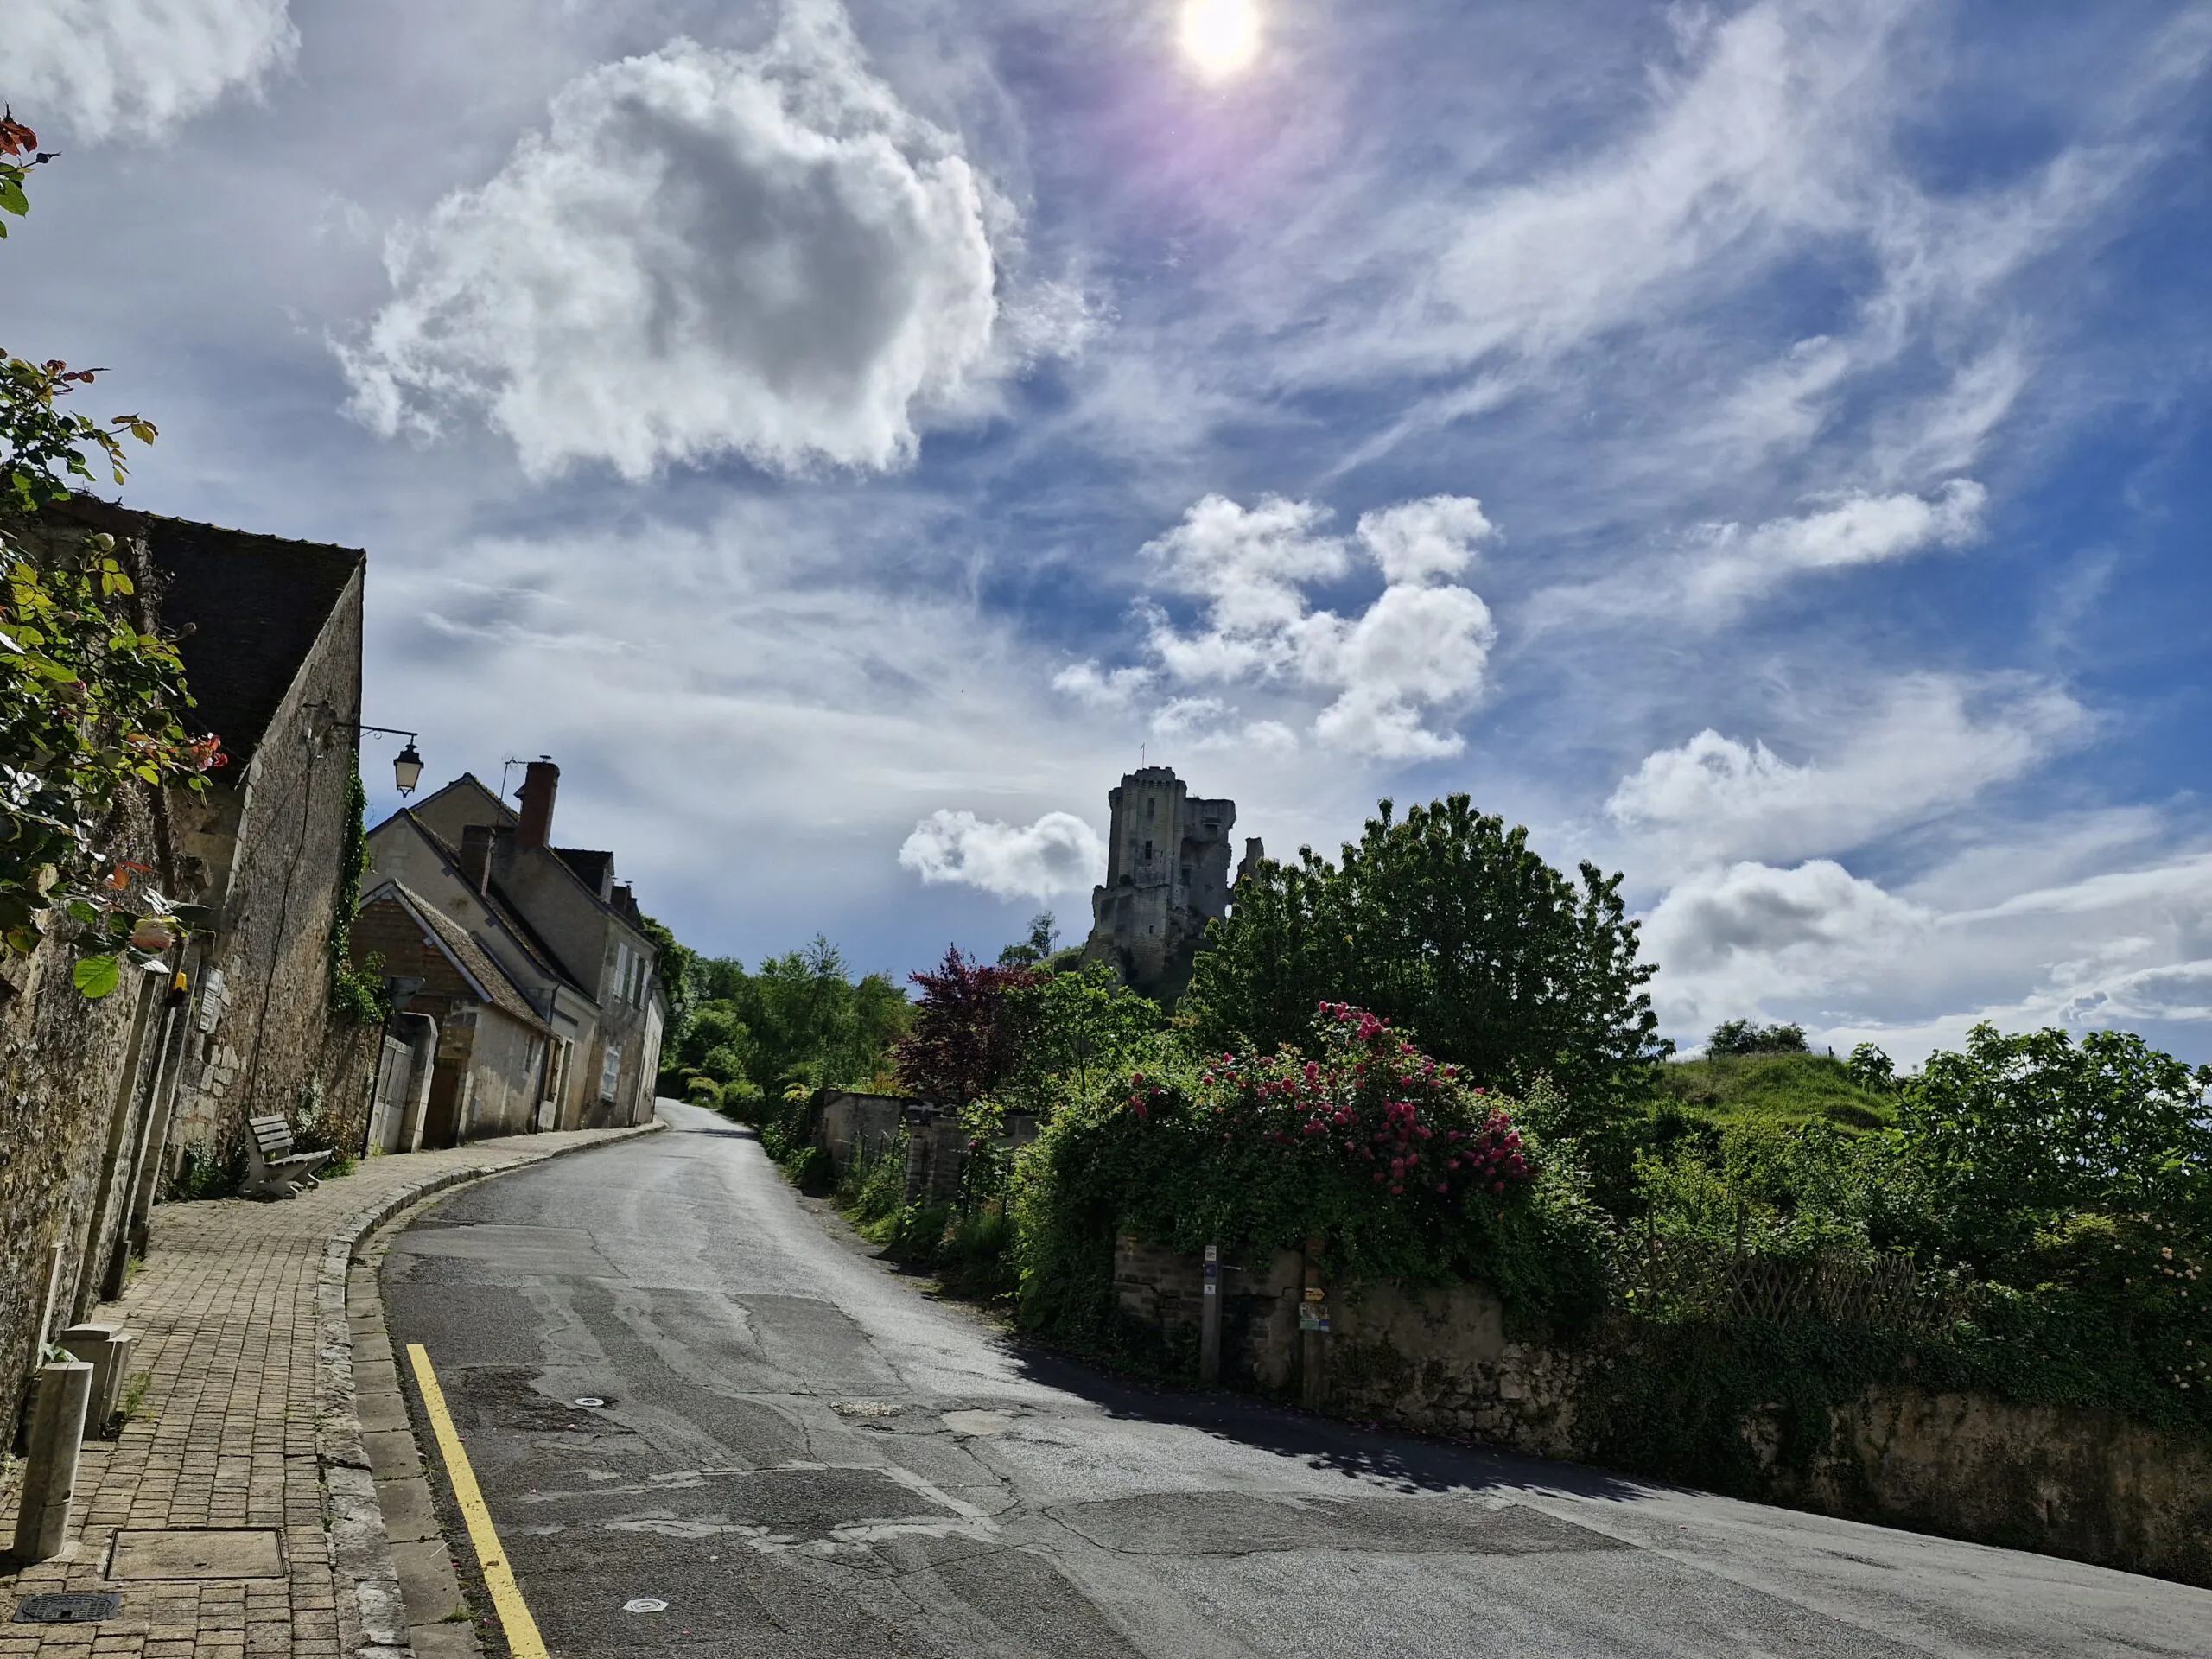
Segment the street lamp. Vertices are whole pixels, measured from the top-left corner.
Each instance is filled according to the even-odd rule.
[[[396,757],[394,763],[395,781],[397,791],[403,798],[411,795],[418,785],[423,770],[423,761],[416,745],[413,735],[410,734],[410,740]]]
[[[338,719],[334,709],[328,703],[319,702],[308,706],[313,722],[309,727],[310,740],[319,746],[327,742],[327,729],[321,721],[354,731],[356,736],[367,732],[401,736],[408,740],[393,761],[395,786],[402,798],[410,796],[419,785],[424,764],[416,745],[418,732]]]

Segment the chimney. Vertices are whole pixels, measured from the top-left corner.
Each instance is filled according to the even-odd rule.
[[[549,847],[560,769],[549,759],[542,758],[527,764],[525,779],[519,791],[520,810],[517,836],[517,849],[524,850]]]
[[[494,828],[489,825],[468,825],[464,827],[459,861],[461,874],[480,895],[487,892],[490,877]]]

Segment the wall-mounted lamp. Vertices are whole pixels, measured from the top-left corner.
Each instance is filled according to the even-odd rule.
[[[357,734],[367,732],[401,736],[408,740],[393,761],[395,787],[403,798],[411,795],[418,786],[424,765],[416,745],[418,732],[367,724],[339,719],[329,704],[318,702],[309,706],[311,713],[332,726],[353,730]],[[326,741],[328,728],[309,727],[315,741]]]

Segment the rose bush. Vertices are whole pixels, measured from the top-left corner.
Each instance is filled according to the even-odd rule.
[[[1320,1005],[1306,1050],[1233,1051],[1132,1076],[1092,1098],[1065,1101],[1019,1161],[1014,1181],[1026,1324],[1046,1333],[1093,1344],[1110,1336],[1112,1240],[1122,1230],[1184,1253],[1211,1243],[1255,1254],[1321,1239],[1332,1282],[1422,1285],[1465,1278],[1491,1284],[1520,1317],[1544,1323],[1579,1323],[1601,1300],[1604,1229],[1571,1157],[1548,1158],[1515,1120],[1519,1103],[1471,1084],[1458,1067],[1438,1062],[1377,1015],[1341,1002]]]

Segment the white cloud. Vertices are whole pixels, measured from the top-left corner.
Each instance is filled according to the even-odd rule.
[[[1928,499],[1907,493],[1878,496],[1856,492],[1806,515],[1764,522],[1747,530],[1733,524],[1708,526],[1694,538],[1703,544],[1690,556],[1681,576],[1684,595],[1693,609],[1708,613],[1725,611],[1777,586],[1794,573],[1891,561],[1939,547],[1960,548],[1980,538],[1987,495],[1983,486],[1971,480],[1955,478]]]
[[[1787,1005],[1789,999],[1815,993],[1829,997],[1863,988],[1870,975],[1925,936],[1931,915],[1827,860],[1814,860],[1790,869],[1748,861],[1700,874],[1677,885],[1644,918],[1643,937],[1649,956],[1663,966],[1655,999],[1670,1028],[1695,1033],[1722,1019]]]
[[[1001,899],[1028,897],[1044,900],[1057,893],[1088,888],[1102,878],[1107,859],[1103,842],[1086,822],[1065,811],[1047,812],[1028,826],[982,820],[971,811],[939,810],[918,823],[899,851],[899,866],[916,872],[925,883],[955,883],[972,887]]]
[[[1012,212],[960,152],[954,137],[910,111],[864,62],[842,13],[827,0],[800,0],[772,43],[754,54],[713,49],[686,40],[589,71],[555,96],[546,129],[526,136],[489,183],[449,195],[423,225],[393,239],[387,258],[397,294],[340,356],[355,390],[351,409],[378,431],[430,430],[451,407],[481,406],[535,475],[596,459],[637,480],[667,464],[732,456],[788,473],[825,464],[887,469],[912,460],[926,416],[965,397],[992,365],[997,276],[993,231],[1010,235]]]
[[[1461,707],[1481,691],[1496,632],[1488,607],[1471,590],[1439,580],[1464,571],[1494,531],[1472,498],[1436,496],[1364,514],[1355,531],[1358,543],[1387,579],[1383,590],[1363,612],[1349,616],[1312,607],[1306,587],[1349,575],[1352,559],[1345,540],[1322,533],[1328,510],[1314,503],[1268,496],[1249,509],[1216,493],[1197,502],[1175,528],[1144,548],[1170,588],[1204,600],[1203,626],[1186,632],[1155,609],[1147,643],[1165,677],[1188,684],[1316,687],[1336,696],[1313,716],[1312,730],[1324,747],[1386,760],[1429,759],[1459,753],[1464,740],[1429,724],[1435,713]],[[1170,704],[1161,716],[1178,734],[1237,712],[1218,698],[1192,698]],[[1098,702],[1101,687],[1141,669],[1103,677],[1089,664],[1054,682],[1077,696]],[[1273,730],[1254,741],[1280,747]]]
[[[1476,499],[1439,495],[1363,514],[1358,523],[1357,535],[1374,556],[1389,582],[1417,584],[1433,578],[1462,575],[1472,562],[1476,544],[1492,539],[1497,533]]]
[[[1093,708],[1125,708],[1136,694],[1147,687],[1154,677],[1151,670],[1134,665],[1104,671],[1095,660],[1086,660],[1061,670],[1052,680],[1053,688]]]
[[[2005,679],[1980,686],[1954,677],[1921,674],[1895,683],[1880,706],[1842,736],[1827,758],[1792,764],[1755,739],[1748,744],[1707,728],[1678,747],[1650,753],[1615,787],[1605,807],[1615,824],[1638,833],[1644,859],[1663,868],[1681,869],[1739,857],[1788,858],[1844,850],[1962,804],[1991,785],[2024,774],[2089,728],[2089,716],[2070,696],[2051,687]]]
[[[251,87],[295,57],[299,38],[283,0],[10,0],[4,27],[8,96],[19,116],[53,140],[63,128],[79,140],[156,137],[211,107],[233,88]]]

